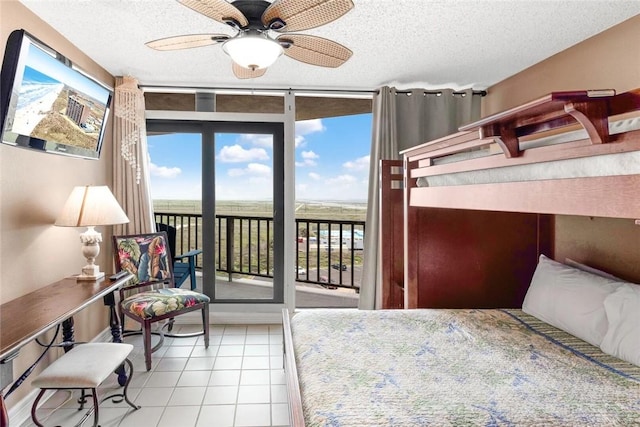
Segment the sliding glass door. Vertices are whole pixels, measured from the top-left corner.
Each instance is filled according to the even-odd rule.
[[[153,172],[171,171],[192,177],[191,181],[183,180],[185,200],[180,200],[180,189],[174,179],[172,192],[175,203],[164,202],[163,209],[183,205],[193,205],[197,209],[188,221],[196,220],[196,226],[189,225],[189,230],[197,228],[197,244],[203,252],[199,260],[202,273],[201,285],[203,292],[210,296],[213,303],[284,303],[284,124],[276,122],[227,122],[154,120],[147,123]],[[175,161],[183,161],[183,167],[154,164],[155,141],[163,144],[163,150],[173,150]],[[195,183],[193,177],[199,175],[199,194],[194,194]],[[168,135],[175,141],[172,148],[166,141]],[[182,218],[175,226],[184,227]],[[178,239],[185,235],[178,230]],[[199,144],[199,151],[193,147]],[[183,156],[190,156],[187,162]]]

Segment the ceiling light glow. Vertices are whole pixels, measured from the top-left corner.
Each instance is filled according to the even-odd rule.
[[[231,57],[234,62],[243,67],[254,70],[266,68],[272,65],[283,53],[283,49],[279,43],[265,36],[257,35],[246,35],[233,38],[227,41],[223,45],[224,51]]]

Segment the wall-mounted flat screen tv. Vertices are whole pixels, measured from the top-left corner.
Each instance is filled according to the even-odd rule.
[[[2,142],[11,145],[72,156],[94,159],[99,159],[113,92],[107,87],[74,67],[70,61],[23,30],[17,30],[9,34],[0,77],[0,122],[2,126]]]

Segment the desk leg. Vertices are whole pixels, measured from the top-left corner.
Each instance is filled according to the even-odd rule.
[[[120,343],[122,342],[122,329],[119,317],[116,310],[115,297],[114,293],[110,293],[110,294],[103,296],[104,305],[109,306],[109,321],[113,342]]]
[[[0,392],[0,427],[8,427],[9,425],[9,420],[4,399],[2,394]]]
[[[71,317],[63,321],[62,325],[63,331],[62,335],[64,343],[73,343],[75,339],[74,336],[74,321],[73,317]],[[64,347],[65,353],[69,351],[73,348],[73,345],[69,345]]]
[[[109,321],[112,337],[112,342],[117,343],[122,343],[122,329],[119,317],[118,317],[115,305],[115,293],[113,292],[104,296],[103,299],[105,305],[109,306]],[[118,383],[123,387],[127,382],[127,377],[124,365],[120,365],[116,370],[118,377]]]

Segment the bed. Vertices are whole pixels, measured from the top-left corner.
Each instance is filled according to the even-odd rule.
[[[634,425],[640,424],[640,368],[623,363],[519,310],[471,310],[420,309],[371,311],[321,310],[301,312],[293,315],[292,326],[296,368],[300,379],[302,419],[292,426],[415,426],[438,425],[551,425],[573,426]]]
[[[383,252],[383,301],[386,308],[410,308],[415,310],[350,311],[328,310],[283,313],[286,370],[292,426],[414,425],[640,425],[640,334],[640,287],[628,283],[612,291],[607,284],[593,287],[596,297],[584,299],[584,306],[573,301],[592,294],[586,288],[574,289],[574,283],[553,287],[551,292],[538,292],[540,283],[557,283],[566,274],[543,274],[541,266],[576,269],[553,261],[555,225],[558,214],[640,220],[640,161],[640,91],[617,95],[610,91],[557,92],[461,128],[459,133],[406,150],[399,175],[397,162],[382,163],[381,236],[389,236],[392,248]],[[585,313],[600,313],[598,322],[585,318]],[[583,330],[598,323],[598,332]]]
[[[426,309],[369,311],[326,309],[298,311],[290,319],[287,309],[283,311],[285,358],[292,426],[382,426],[470,425],[619,426],[640,425],[640,286],[573,261],[566,265],[541,255],[521,309]]]

